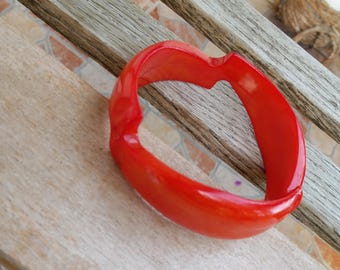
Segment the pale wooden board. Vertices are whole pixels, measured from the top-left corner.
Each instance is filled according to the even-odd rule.
[[[340,144],[340,80],[268,20],[259,13],[245,0],[234,0],[230,1],[220,0],[161,0],[173,9],[199,31],[206,35],[209,39],[225,52],[236,51],[244,55],[254,63],[278,85],[288,99],[302,112]]]
[[[28,269],[245,269],[322,269],[323,267],[288,241],[286,237],[274,229],[250,239],[236,241],[218,240],[197,235],[169,222],[148,208],[123,179],[111,158],[108,147],[108,129],[107,100],[72,73],[47,55],[40,49],[31,45],[16,34],[0,20],[0,111],[1,134],[0,149],[0,246],[0,255],[18,267]],[[144,142],[170,163],[193,177],[203,174],[145,130]]]
[[[263,181],[264,177],[262,161],[246,112],[232,89],[226,83],[221,83],[215,87],[213,91],[208,92],[191,85],[172,82],[155,84],[157,89],[150,89],[140,93],[202,143],[217,156],[226,162],[243,175],[258,185],[263,187]],[[179,38],[160,25],[129,1],[77,1],[73,0],[33,1],[20,0],[39,16],[89,53],[104,66],[117,75],[125,63],[136,53],[148,45],[161,40]],[[295,216],[309,226],[323,238],[335,247],[340,250],[340,216],[340,192],[339,188],[340,170],[326,157],[307,142],[307,174],[305,180],[305,195],[301,210],[294,212]]]

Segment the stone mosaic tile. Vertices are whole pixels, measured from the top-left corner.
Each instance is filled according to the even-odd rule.
[[[340,253],[331,248],[330,246],[319,237],[318,236],[314,236],[314,241],[318,250],[320,258],[321,256],[322,261],[325,265],[331,269],[335,269],[340,270]]]
[[[225,53],[215,45],[212,42],[208,41],[202,50],[205,53],[209,56],[212,57],[221,57],[225,55],[227,53]]]
[[[278,224],[276,226],[277,229],[285,235],[298,246],[303,250],[306,251],[311,247],[313,240],[313,233],[302,224],[293,217],[289,216],[290,217],[287,217],[282,221]]]
[[[313,241],[311,246],[309,250],[308,249],[308,254],[317,261],[326,266],[324,263],[323,259],[317,246],[315,242]],[[332,269],[330,268],[326,267],[329,269]]]
[[[202,48],[208,40],[204,36],[193,28],[185,21],[169,8],[161,2],[155,6],[153,10],[150,11],[150,15],[152,16],[171,31],[175,33],[178,36],[184,41],[198,48]]]
[[[160,20],[160,16],[158,12],[158,8],[154,8],[149,14],[155,19],[159,21]]]
[[[143,10],[148,11],[148,9],[149,9],[159,2],[159,0],[133,0],[134,4],[135,3],[143,9]]]
[[[216,169],[212,177],[218,187],[231,193],[244,197],[252,199],[263,199],[264,193],[232,169],[227,165],[221,162]]]
[[[177,146],[180,142],[181,136],[180,132],[171,125],[163,117],[156,113],[155,112],[154,110],[150,110],[144,117],[142,124],[142,126],[149,130],[152,133],[158,137],[165,143],[170,146],[173,147]]]
[[[43,41],[35,43],[48,54],[51,54],[51,51],[47,42],[43,40]]]
[[[109,98],[111,95],[116,79],[116,77],[109,72],[103,67],[96,62],[92,60],[89,60],[79,72],[80,77],[88,83],[95,89],[104,96]]]
[[[203,150],[198,144],[197,142],[193,142],[193,141],[187,138],[183,138],[183,145],[185,148],[188,154],[188,159],[199,168],[208,175],[212,172],[216,165],[216,162],[214,158],[208,152]]]
[[[0,0],[0,13],[4,11],[6,11],[4,10],[10,7],[10,3],[8,1],[4,0]]]
[[[55,37],[50,35],[49,39],[49,43],[53,54],[58,61],[62,63],[68,68],[71,70],[75,70],[75,69],[80,67],[83,63],[83,60],[74,52],[70,49],[63,43]]]
[[[20,8],[20,7],[16,6],[8,12],[6,13],[2,16],[2,20],[9,24],[10,25],[29,40],[34,43],[38,41],[43,40],[45,37],[47,32],[45,28],[43,28],[40,24],[36,23],[33,19],[24,14]]]
[[[186,150],[184,149],[183,144],[180,144],[175,147],[176,152],[177,152],[183,157],[187,160],[189,160],[189,156]]]
[[[84,59],[88,58],[89,56],[88,54],[77,46],[75,45],[60,33],[48,25],[46,23],[42,22],[43,26],[47,29],[48,29],[49,35],[54,37],[66,47],[73,51],[74,52],[80,57]]]

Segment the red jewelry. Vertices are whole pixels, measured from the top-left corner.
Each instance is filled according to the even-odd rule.
[[[239,238],[248,237],[264,231],[281,220],[298,206],[302,197],[302,185],[305,172],[305,148],[303,134],[297,119],[289,105],[275,86],[257,69],[237,54],[232,53],[220,58],[211,58],[189,45],[175,41],[165,41],[146,48],[132,59],[123,70],[117,82],[109,104],[109,111],[111,126],[110,146],[112,154],[126,179],[146,201],[161,213],[173,221],[196,232],[214,237],[227,238]],[[175,80],[189,82],[210,89],[219,79],[228,81],[241,99],[250,117],[265,166],[267,186],[265,200],[259,201],[245,198],[199,183],[180,174],[160,161],[141,145],[138,136],[138,127],[142,120],[142,112],[137,96],[138,88],[150,83],[163,80]]]

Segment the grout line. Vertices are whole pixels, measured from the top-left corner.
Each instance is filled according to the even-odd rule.
[[[147,114],[150,112],[150,108],[148,107],[146,107],[144,111],[143,109],[143,119],[146,118]]]
[[[52,57],[53,56],[55,59],[55,56],[53,52],[53,49],[52,48],[49,40],[51,32],[48,28],[47,30],[46,37],[46,43],[48,51]]]
[[[154,9],[155,8],[159,5],[160,1],[159,0],[157,1],[156,2],[151,4],[145,11],[147,14],[151,13]]]
[[[89,65],[91,61],[90,62],[91,58],[87,58],[89,59],[84,59],[82,64],[78,67],[73,70],[78,76],[81,76],[81,73],[84,68]]]
[[[185,18],[183,18],[172,9],[161,1],[158,1],[158,5],[160,5],[164,6],[164,8],[169,10],[171,14],[169,15],[171,16],[160,16],[160,18],[165,18],[175,22],[184,22],[188,23],[183,19]],[[165,28],[165,26],[162,21],[162,24]]]
[[[84,52],[80,52],[77,50],[81,50],[80,48],[74,45],[74,44],[61,34],[60,33],[53,30],[54,31],[49,31],[49,37],[53,37],[54,38],[64,46],[72,52],[77,56],[84,61],[86,58],[90,58],[84,54],[87,54]]]
[[[191,143],[198,149],[203,153],[205,154],[216,163],[219,159],[208,150],[200,143],[195,139],[194,140],[191,136],[187,136]]]
[[[335,155],[336,149],[339,144],[335,144],[333,147],[333,148],[330,155],[329,156],[332,160],[334,155]]]
[[[73,69],[73,72],[77,74],[79,77],[80,75],[81,70],[87,66],[88,65],[88,61],[89,57],[88,57],[84,59],[81,57],[80,57],[82,60],[82,64],[79,66]]]
[[[202,51],[204,51],[206,47],[207,47],[210,41],[209,40],[209,39],[204,36],[205,38],[205,39],[202,43],[201,47],[199,49]]]
[[[172,145],[171,144],[171,148],[174,149],[179,146],[181,145],[181,141],[182,135],[178,130],[176,130],[179,134],[180,139],[179,142],[176,143]]]
[[[43,40],[39,40],[41,41],[36,41],[35,44],[36,45],[40,47],[41,46],[43,46],[44,51],[46,52],[47,51],[47,47],[45,41]]]
[[[307,247],[304,251],[305,253],[310,254],[310,253],[312,250],[313,245],[314,241],[314,236],[310,233],[312,239],[311,240],[311,241]]]
[[[182,148],[180,144],[176,144],[178,145],[174,147],[173,150],[175,150],[176,152],[180,152],[178,151],[182,150]],[[179,154],[183,157],[185,156],[181,155],[181,153],[179,153]]]
[[[310,254],[312,251],[312,249],[314,245],[313,234],[312,237],[311,235],[312,239],[310,243],[306,249],[305,251],[308,255],[312,256]]]
[[[311,252],[314,246],[314,251],[315,251],[319,259],[320,260],[316,259],[314,260],[316,260],[321,264],[327,268],[328,269],[330,269],[328,265],[325,262],[323,257],[320,252],[319,248],[314,239],[314,236],[313,238],[313,242],[312,240],[310,252]],[[312,256],[309,252],[308,255]]]
[[[215,166],[212,171],[211,171],[209,176],[212,180],[213,182],[217,182],[216,175],[217,170],[220,168],[221,164],[221,160],[217,158],[215,162],[216,162],[215,165]]]
[[[150,112],[150,103],[146,100],[139,96],[138,97],[138,98],[140,105],[144,107],[143,112],[143,119],[145,118],[148,112],[149,110]]]
[[[4,16],[9,13],[15,8],[15,4],[13,3],[9,3],[9,6],[2,11],[0,13],[0,19],[3,15]]]
[[[46,29],[42,29],[45,30],[45,34],[43,38],[41,39],[39,39],[35,40],[35,44],[39,44],[47,42],[48,40],[46,33],[47,32]]]
[[[312,125],[313,125],[311,121],[308,121],[307,127],[306,130],[305,139],[310,142],[311,142],[310,138],[310,134]],[[312,145],[314,145],[313,143]]]
[[[191,160],[190,156],[186,147],[184,143],[184,137],[186,137],[186,134],[181,134],[180,139],[180,143],[183,154],[186,160],[189,160],[187,161]]]

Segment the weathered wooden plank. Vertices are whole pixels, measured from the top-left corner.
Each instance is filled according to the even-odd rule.
[[[280,267],[292,269],[324,269],[320,264],[299,249],[275,229],[253,238],[235,241],[217,240],[194,234],[166,220],[148,208],[125,182],[110,155],[108,147],[108,129],[107,100],[72,73],[37,47],[33,47],[0,22],[0,80],[2,84],[0,90],[1,155],[0,160],[0,255],[19,269],[203,269],[274,269]],[[163,158],[192,177],[200,177],[204,174],[150,134],[141,129],[144,143]]]
[[[247,57],[268,75],[282,91],[291,103],[340,144],[340,80],[294,42],[285,34],[259,13],[245,0],[235,0],[231,1],[217,0],[210,1],[198,0],[161,0],[174,10],[199,31],[206,35],[209,39],[225,52],[236,51]]]
[[[225,83],[219,83],[210,93],[192,85],[169,82],[153,84],[157,89],[150,89],[140,93],[201,142],[217,156],[228,163],[247,178],[263,187],[264,175],[262,162],[247,114],[239,100],[231,88]],[[90,0],[85,2],[60,0],[47,1],[34,1],[20,0],[39,16],[89,53],[102,64],[111,71],[118,74],[122,66],[138,51],[155,42],[168,39],[178,39],[174,34],[162,27],[129,1],[98,1]],[[340,170],[307,142],[308,157],[308,167],[321,168],[312,172],[308,169],[305,181],[305,197],[302,206],[315,214],[306,216],[300,211],[295,212],[296,216],[307,223],[311,228],[336,248],[340,249],[339,222],[339,215],[334,214],[340,211],[338,181],[340,177]],[[314,189],[314,183],[322,183],[318,190]],[[316,218],[322,213],[323,219]],[[334,196],[328,197],[330,191]]]
[[[305,181],[303,188],[304,194],[303,200],[299,208],[293,213],[297,218],[306,225],[313,229],[323,238],[339,250],[340,240],[340,169],[329,158],[324,156],[321,152],[314,148],[311,144],[306,144],[307,160],[307,167]]]

